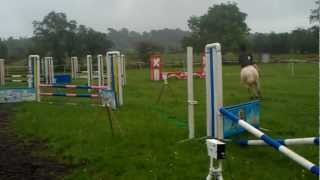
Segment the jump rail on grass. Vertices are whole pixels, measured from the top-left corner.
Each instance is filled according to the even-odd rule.
[[[238,118],[238,117],[231,113],[227,110],[221,107],[220,111],[223,115],[227,116],[231,120],[239,125],[255,136],[259,138],[264,141],[264,142],[285,155],[308,170],[317,175],[319,175],[319,167],[314,164],[303,157],[299,155],[285,146],[281,144],[280,143],[261,131],[252,126],[246,122]]]
[[[74,89],[99,89],[97,90],[105,89],[109,89],[109,87],[107,86],[99,86],[91,85],[93,86],[79,85],[72,85],[56,84],[41,84],[38,86],[42,87],[53,88],[59,88]]]
[[[292,145],[299,145],[310,144],[319,145],[319,137],[309,137],[307,138],[303,138],[285,139],[276,139],[277,142],[283,145],[287,145],[285,146]],[[245,146],[256,145],[268,145],[262,140],[240,140],[236,142],[238,143],[237,144]]]
[[[206,69],[207,76],[206,74],[207,106],[207,135],[219,139],[223,139],[223,116],[226,116],[231,121],[245,129],[247,131],[264,141],[267,144],[271,146],[308,170],[314,174],[319,175],[319,167],[304,158],[278,142],[243,120],[240,119],[230,111],[223,107],[222,80],[222,64],[221,47],[219,43],[213,43],[205,46],[207,64]],[[218,167],[211,167],[210,172],[207,178],[210,179],[213,172],[221,172],[222,168],[222,163],[220,159],[219,162]]]
[[[56,96],[71,97],[81,97],[94,98],[98,98],[99,96],[99,94],[83,94],[67,93],[40,93],[40,96]]]
[[[162,67],[163,63],[161,61],[161,56],[159,55],[151,55],[150,58],[150,80],[156,81],[163,80],[163,75],[166,75],[167,78],[186,79],[187,79],[188,73],[189,72],[179,71],[163,72]],[[194,77],[205,78],[205,57],[203,56],[201,56],[201,68],[197,71],[192,73]]]

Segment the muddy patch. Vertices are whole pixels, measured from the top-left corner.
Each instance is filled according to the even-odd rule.
[[[37,156],[35,152],[39,152],[45,149],[46,147],[44,143],[39,141],[31,141],[25,142],[17,137],[13,129],[10,128],[9,123],[10,118],[8,112],[0,112],[0,179],[7,180],[49,180],[60,179],[67,173],[69,168],[64,164],[58,162],[50,158]]]

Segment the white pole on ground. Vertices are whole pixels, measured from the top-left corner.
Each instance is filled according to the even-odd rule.
[[[188,100],[187,98],[188,106],[188,121],[189,135],[189,139],[191,139],[195,137],[194,122],[194,105],[196,102],[194,101],[193,82],[193,48],[191,47],[187,47],[187,75],[188,93]]]
[[[319,145],[319,137],[308,137],[306,138],[302,138],[284,139],[278,139],[280,140],[274,139],[278,142],[283,145],[287,145],[285,146],[292,145],[299,145],[312,144]],[[237,143],[241,145],[246,145],[250,146],[253,145],[257,146],[264,145],[268,145],[265,141],[261,140],[241,140],[237,142]]]

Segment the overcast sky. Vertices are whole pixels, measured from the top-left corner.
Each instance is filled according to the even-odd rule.
[[[184,30],[188,30],[187,23],[188,18],[192,15],[200,16],[207,12],[209,6],[226,1],[220,0],[125,0],[0,0],[0,37],[19,36],[31,36],[33,31],[32,20],[41,20],[48,13],[53,10],[66,13],[69,19],[74,19],[79,23],[93,28],[106,33],[108,27],[119,29],[123,27],[140,32],[153,29],[170,28],[179,28]],[[308,18],[310,11],[315,5],[314,0],[236,0],[241,11],[249,14],[246,21],[252,32],[283,32],[292,30],[298,27],[310,27]]]

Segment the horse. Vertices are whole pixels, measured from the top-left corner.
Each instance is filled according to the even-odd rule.
[[[248,92],[251,98],[257,98],[261,97],[261,92],[260,87],[259,76],[258,67],[255,65],[249,65],[242,68],[240,74],[241,80],[241,84],[245,86],[248,90]],[[252,95],[253,93],[253,97]]]

